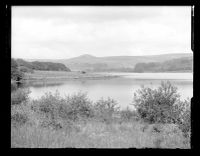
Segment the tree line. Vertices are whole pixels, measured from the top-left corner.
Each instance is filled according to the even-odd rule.
[[[23,80],[24,76],[24,73],[28,72],[32,73],[35,71],[33,70],[37,70],[54,71],[72,71],[63,64],[59,63],[45,62],[41,62],[37,61],[31,62],[24,61],[23,59],[16,59],[11,58],[11,80],[18,81],[19,81]]]
[[[192,71],[193,69],[193,62],[192,58],[188,57],[184,57],[184,58],[175,59],[163,62],[158,62],[142,63],[138,63],[135,65],[134,72],[158,72],[175,71]]]

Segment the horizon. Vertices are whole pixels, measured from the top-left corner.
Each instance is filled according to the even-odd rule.
[[[172,55],[170,54],[174,55],[189,54],[193,55],[193,53],[165,53],[163,54],[159,54],[145,55],[136,55],[132,56],[128,55],[119,55],[107,56],[103,56],[99,57],[94,55],[88,54],[84,54],[74,57],[67,58],[57,59],[41,59],[27,58],[20,58],[12,57],[10,58],[16,59],[31,60],[61,60],[70,59],[86,56],[98,58],[113,57],[139,57],[152,56],[167,55]]]
[[[11,54],[13,58],[32,59],[67,59],[86,54],[98,57],[117,56],[133,56],[156,55],[181,52],[186,53],[191,53],[191,6],[109,6],[51,6],[12,6],[11,47]]]

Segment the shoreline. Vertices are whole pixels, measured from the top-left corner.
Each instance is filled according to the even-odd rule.
[[[94,80],[104,79],[108,79],[120,77],[122,76],[120,75],[100,74],[92,72],[88,72],[83,74],[84,73],[74,71],[70,72],[54,71],[36,71],[33,73],[26,73],[25,76],[24,81],[57,81],[74,80],[83,80],[87,79]]]

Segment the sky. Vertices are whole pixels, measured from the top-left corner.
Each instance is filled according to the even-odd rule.
[[[99,57],[110,56],[130,56],[153,55],[171,53],[192,53],[191,48],[191,6],[12,6],[11,44],[11,55],[13,58],[32,59],[65,59],[82,55],[87,54]]]

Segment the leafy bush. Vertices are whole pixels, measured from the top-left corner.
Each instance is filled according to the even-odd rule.
[[[30,90],[28,89],[24,89],[20,88],[16,90],[11,93],[11,105],[21,104],[23,102],[27,102],[29,98],[29,96]]]
[[[23,125],[27,123],[29,121],[31,114],[31,112],[30,105],[26,103],[20,103],[22,104],[12,105],[11,106],[11,123],[14,127],[18,127]]]
[[[135,94],[134,92],[134,105],[138,112],[141,118],[150,123],[171,123],[175,121],[175,118],[173,108],[176,103],[180,101],[180,96],[177,92],[177,88],[172,85],[168,80],[165,84],[165,82],[162,82],[160,87],[157,88],[159,89],[154,89],[142,87],[142,89],[137,90]]]
[[[15,127],[24,125],[28,120],[28,118],[26,114],[23,114],[17,113],[11,116],[11,123],[14,125],[12,126],[16,126]]]
[[[19,71],[17,62],[13,59],[11,59],[11,79],[17,81],[21,81],[23,79],[24,75],[21,71]]]
[[[80,92],[71,96],[67,96],[66,99],[65,99],[68,106],[68,110],[70,110],[66,113],[74,120],[78,119],[80,117],[85,118],[92,117],[93,115],[92,102],[87,98],[87,94],[86,93],[82,93]]]
[[[59,94],[59,92],[54,93],[56,94],[48,93],[47,93],[39,99],[34,101],[35,104],[32,107],[33,110],[38,113],[41,118],[40,118],[42,121],[42,125],[48,126],[52,126],[54,127],[60,125],[60,127],[65,126],[71,122],[80,119],[84,118],[88,118],[92,116],[92,113],[91,102],[87,99],[86,94],[81,93],[75,94],[71,96],[67,96],[66,98],[62,98]]]
[[[137,112],[134,110],[130,110],[128,107],[124,110],[122,110],[121,109],[120,114],[122,121],[123,121],[138,120],[139,118]]]
[[[95,112],[95,116],[99,119],[108,123],[110,123],[113,118],[114,113],[118,112],[119,108],[118,106],[117,108],[117,102],[114,100],[110,98],[109,98],[106,100],[105,101],[102,97],[100,100],[95,103],[94,108]]]
[[[189,99],[187,99],[187,100],[179,102],[178,104],[174,106],[174,109],[177,114],[177,117],[176,122],[179,126],[179,127],[183,132],[185,136],[185,137],[189,137],[190,136],[191,128],[191,103]]]

